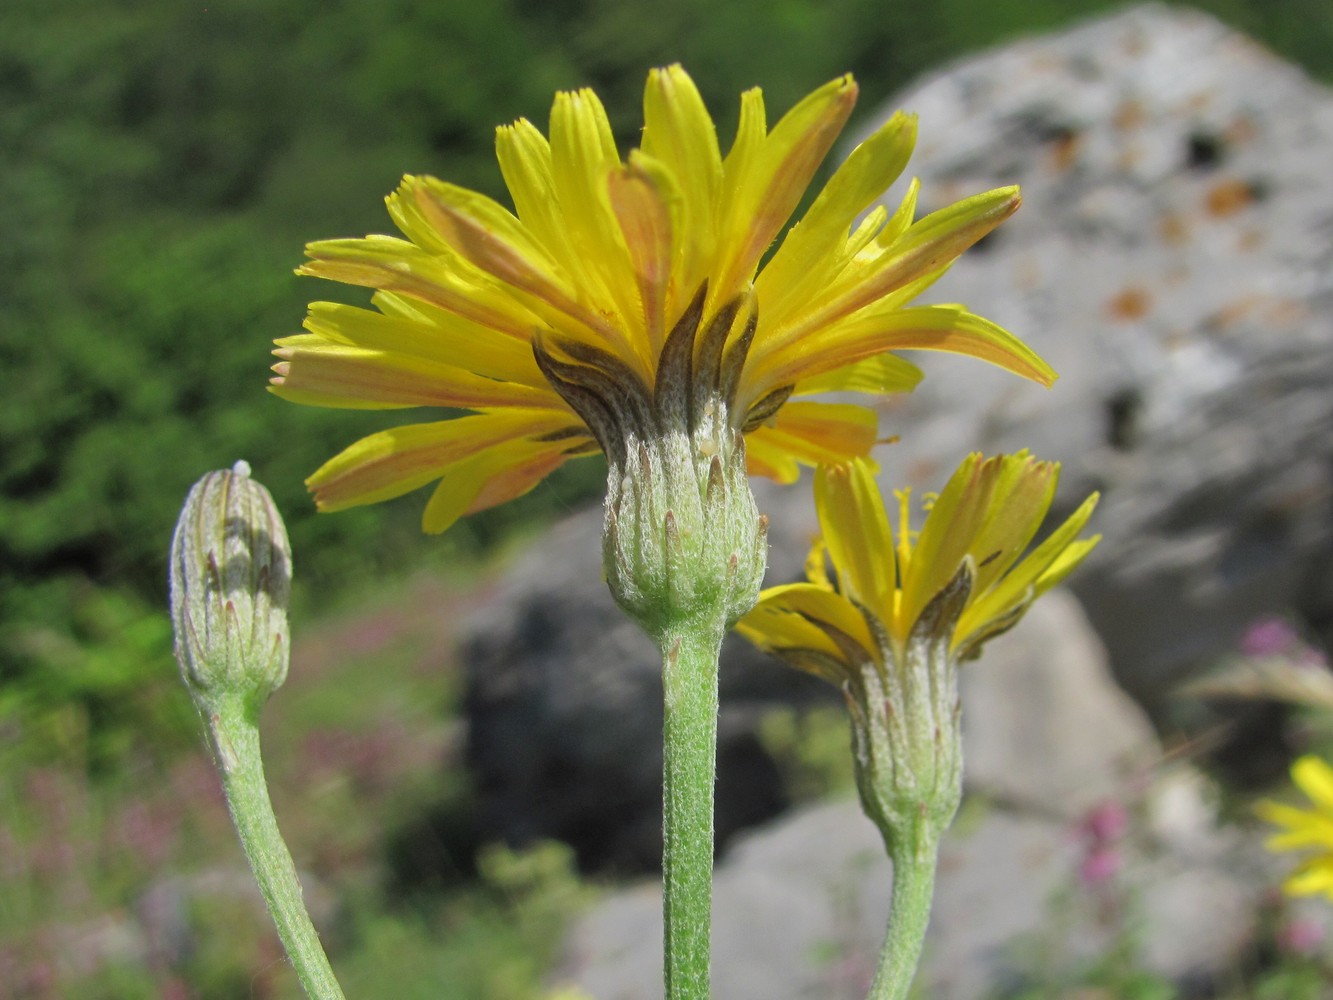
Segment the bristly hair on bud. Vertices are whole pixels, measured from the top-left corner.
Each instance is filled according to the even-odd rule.
[[[269,492],[250,476],[249,464],[239,460],[232,469],[208,472],[190,490],[173,534],[170,562],[170,602],[175,638],[174,648],[184,682],[200,708],[206,710],[218,697],[237,696],[261,701],[285,681],[290,653],[287,611],[291,577],[291,552],[285,526]]]

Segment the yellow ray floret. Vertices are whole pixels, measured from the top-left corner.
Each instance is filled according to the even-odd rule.
[[[1058,476],[1057,463],[1039,462],[1025,452],[986,459],[976,453],[965,460],[933,502],[919,532],[910,527],[909,494],[899,494],[897,538],[869,464],[860,458],[841,465],[821,466],[815,478],[815,499],[822,535],[806,565],[809,582],[764,590],[755,609],[741,620],[736,629],[764,649],[838,683],[866,665],[901,660],[903,646],[917,639],[929,606],[947,590],[964,594],[945,634],[922,637],[943,644],[958,660],[976,655],[983,642],[1014,625],[1036,597],[1064,578],[1093,548],[1100,538],[1077,539],[1098,500],[1095,494],[1037,547],[1029,547],[1051,504]]]
[[[1274,851],[1314,850],[1284,882],[1284,890],[1293,895],[1323,894],[1333,901],[1333,768],[1318,756],[1308,755],[1299,759],[1292,765],[1291,774],[1293,781],[1311,802],[1312,808],[1300,808],[1269,801],[1260,802],[1255,809],[1261,818],[1277,826],[1281,829],[1267,840],[1267,846]]]
[[[323,510],[370,503],[441,481],[424,519],[429,530],[444,530],[458,515],[517,496],[568,458],[602,450],[615,465],[632,439],[659,434],[673,421],[692,424],[703,407],[722,408],[731,431],[747,436],[750,472],[793,481],[800,467],[864,457],[879,437],[873,409],[799,399],[833,391],[876,395],[912,390],[921,372],[889,351],[923,349],[970,355],[1047,386],[1056,376],[1044,362],[1006,330],[958,305],[911,304],[968,248],[1019,207],[1016,187],[985,192],[916,219],[916,181],[893,212],[871,206],[905,169],[916,138],[916,118],[897,113],[847,157],[797,224],[782,232],[852,111],[858,88],[844,76],[809,94],[770,128],[761,92],[742,94],[738,132],[725,155],[699,92],[684,70],[674,65],[648,74],[640,146],[621,157],[603,105],[590,89],[557,94],[546,134],[525,119],[497,130],[496,154],[513,207],[433,177],[407,176],[386,203],[400,234],[311,242],[300,273],[373,289],[372,309],[313,302],[303,333],[279,340],[272,391],[296,403],[349,408],[435,407],[471,413],[370,436],[332,460],[308,481]]]

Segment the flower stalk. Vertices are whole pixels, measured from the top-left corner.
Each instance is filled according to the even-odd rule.
[[[539,353],[537,357],[554,385],[592,426],[610,461],[603,542],[604,568],[610,589],[621,608],[653,638],[662,654],[664,711],[663,837],[664,984],[667,1000],[705,1000],[709,995],[710,934],[718,698],[718,658],[724,634],[757,600],[766,563],[766,520],[758,514],[746,473],[744,437],[731,423],[734,383],[755,318],[743,319],[740,299],[703,324],[704,288],[665,341],[653,391],[619,399],[611,369],[576,368]],[[729,367],[721,347],[739,318],[742,329]]]
[[[864,812],[880,831],[893,864],[894,882],[890,920],[870,1000],[903,1000],[909,993],[927,930],[940,840],[956,815],[962,792],[962,746],[957,678],[960,663],[978,656],[986,641],[1013,627],[1038,595],[1063,580],[1099,541],[1078,538],[1097,500],[1094,495],[1038,545],[1028,550],[1053,499],[1059,467],[1021,453],[989,459],[969,455],[934,501],[919,533],[910,527],[909,494],[901,493],[897,541],[871,468],[863,462],[820,468],[815,479],[816,505],[823,534],[806,561],[807,582],[768,588],[737,629],[755,644],[841,687],[849,708],[856,781]]]
[[[183,680],[205,722],[207,734],[235,828],[286,951],[307,995],[314,1000],[343,1000],[343,995],[305,906],[293,859],[280,833],[269,796],[262,763],[258,721],[264,703],[286,678],[290,650],[287,607],[290,588],[291,554],[284,523],[266,488],[251,479],[248,464],[239,461],[232,470],[207,473],[189,492],[174,533],[170,561],[170,590],[176,654]]]
[[[710,994],[710,950],[715,778],[718,710],[718,657],[726,625],[720,620],[710,623],[701,621],[664,640],[668,644],[663,660],[664,711],[663,868],[664,965],[665,996],[670,1000],[705,1000]]]

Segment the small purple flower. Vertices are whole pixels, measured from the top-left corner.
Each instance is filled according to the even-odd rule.
[[[1085,885],[1091,887],[1101,886],[1113,879],[1122,870],[1123,856],[1116,848],[1104,845],[1097,845],[1092,848],[1084,858],[1079,867],[1079,879]]]
[[[1093,808],[1083,819],[1083,829],[1096,844],[1107,844],[1117,841],[1126,834],[1129,824],[1129,815],[1124,805],[1117,801],[1109,800]]]
[[[1260,657],[1277,655],[1288,652],[1301,644],[1299,636],[1287,620],[1276,616],[1268,616],[1254,620],[1240,637],[1240,651],[1248,656]]]
[[[1276,941],[1278,948],[1286,954],[1308,956],[1318,953],[1326,937],[1324,926],[1317,920],[1307,917],[1297,917],[1284,922],[1277,932]]]

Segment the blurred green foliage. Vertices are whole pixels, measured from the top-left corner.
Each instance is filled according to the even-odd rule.
[[[580,462],[521,502],[478,517],[441,539],[423,539],[417,528],[421,497],[317,519],[302,485],[302,478],[351,440],[398,420],[392,415],[311,410],[283,403],[262,392],[270,340],[298,329],[308,299],[332,296],[364,301],[357,291],[293,277],[305,240],[387,229],[381,200],[405,171],[429,172],[504,197],[491,149],[492,127],[524,114],[543,124],[554,89],[590,84],[604,97],[625,146],[633,144],[645,69],[677,59],[689,66],[727,136],[742,88],[762,84],[776,113],[837,72],[856,72],[872,111],[891,90],[944,59],[1109,6],[1104,0],[904,3],[881,0],[493,0],[293,0],[276,6],[264,0],[8,0],[0,9],[0,365],[6,376],[0,413],[0,740],[37,736],[56,755],[80,739],[94,765],[135,732],[178,730],[152,699],[125,708],[125,692],[170,675],[165,632],[131,620],[154,617],[163,592],[166,547],[179,502],[198,475],[245,457],[286,513],[296,553],[298,585],[333,600],[403,567],[480,552],[515,524],[594,496],[601,482],[596,461]],[[1333,77],[1333,7],[1324,0],[1210,0],[1203,4],[1324,76]],[[128,630],[90,628],[115,606]],[[99,666],[70,666],[86,652]]]

